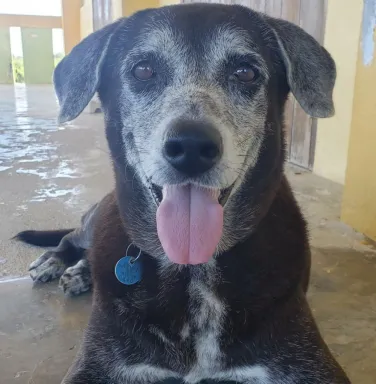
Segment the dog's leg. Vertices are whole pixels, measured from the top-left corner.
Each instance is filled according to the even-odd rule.
[[[39,282],[44,283],[58,278],[62,275],[69,265],[71,265],[79,260],[83,257],[85,250],[81,248],[78,248],[72,244],[72,240],[75,236],[75,232],[71,232],[63,238],[57,247],[44,253],[36,260],[29,267],[30,275],[34,282]]]
[[[81,257],[78,263],[66,269],[66,270],[61,277],[59,285],[66,295],[75,296],[90,290],[92,285],[90,266],[86,257]],[[98,209],[98,204],[94,204],[82,218],[81,223],[81,227],[75,231],[75,233],[71,235],[70,241],[73,247],[77,250],[86,250],[91,248],[95,221]]]
[[[91,280],[89,268],[87,261],[74,265],[76,263],[84,257],[85,251],[91,247],[94,227],[98,205],[98,203],[90,208],[81,219],[81,227],[74,230],[70,230],[61,240],[57,247],[44,253],[36,260],[31,264],[29,269],[31,278],[36,282],[47,282],[61,277],[67,268],[72,266],[69,270],[61,283],[61,287],[69,294],[76,295],[90,289],[91,285]],[[34,244],[39,231],[27,231],[21,234],[34,234],[33,241],[26,241],[31,236],[17,235],[20,240]],[[53,236],[53,231],[49,231],[49,237]]]
[[[90,290],[92,285],[90,266],[87,258],[82,258],[78,263],[71,267],[67,268],[63,274],[60,279],[59,285],[66,295],[75,296]]]
[[[43,254],[35,261],[31,264],[29,269],[30,273],[30,276],[35,283],[45,283],[53,280],[61,276],[65,270],[67,266],[62,260],[55,256],[55,251],[48,251]]]

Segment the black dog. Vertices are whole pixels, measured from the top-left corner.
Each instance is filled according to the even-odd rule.
[[[335,66],[329,54],[313,38],[294,25],[262,15],[240,6],[193,4],[146,10],[108,26],[83,40],[55,69],[54,83],[61,106],[60,121],[65,122],[78,116],[97,91],[104,111],[107,137],[113,160],[116,183],[115,193],[108,195],[98,207],[90,258],[94,291],[93,310],[80,352],[64,380],[64,384],[149,383],[173,382],[180,383],[228,382],[254,384],[344,384],[349,382],[320,336],[305,297],[310,261],[306,226],[283,172],[284,155],[283,110],[290,89],[307,113],[315,117],[328,117],[333,114],[332,93],[335,80]]]

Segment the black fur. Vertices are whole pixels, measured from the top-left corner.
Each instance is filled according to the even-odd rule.
[[[43,231],[29,230],[23,231],[17,234],[14,239],[31,245],[43,247],[53,247],[58,246],[61,241],[65,236],[74,231],[74,229],[62,229],[60,230],[47,230]]]
[[[175,383],[204,383],[208,382],[255,384],[348,384],[349,380],[322,340],[305,297],[309,279],[310,255],[306,225],[283,171],[284,158],[283,109],[290,89],[311,116],[328,117],[333,113],[332,93],[335,77],[335,67],[330,55],[298,27],[261,15],[239,6],[197,4],[141,11],[128,19],[119,21],[90,36],[77,46],[57,67],[54,78],[61,107],[60,121],[76,118],[97,90],[105,116],[107,139],[111,152],[116,182],[115,192],[106,196],[98,206],[89,258],[94,289],[93,309],[81,349],[63,382],[67,384],[156,384],[168,379]],[[247,122],[234,123],[233,139],[245,132],[248,140],[255,132],[246,128],[255,120],[262,121],[262,141],[254,164],[241,169],[241,183],[226,202],[224,231],[228,241],[212,263],[177,267],[160,254],[155,217],[156,207],[150,191],[150,181],[143,178],[142,165],[152,149],[141,147],[140,136],[145,141],[158,127],[155,119],[168,117],[156,106],[167,88],[176,83],[174,104],[181,108],[179,89],[186,79],[178,77],[179,64],[189,76],[203,88],[217,86],[217,96],[226,95],[224,125],[240,116]],[[249,86],[228,84],[226,72],[233,64],[223,63],[215,78],[209,76],[210,62],[203,60],[217,27],[231,28],[234,33],[246,34],[257,48],[256,64],[260,66],[260,82]],[[117,280],[114,273],[115,266],[132,242],[141,250],[142,280],[128,287]],[[182,53],[180,62],[171,57],[160,59],[139,50],[155,37],[163,42],[157,56],[173,38],[180,39],[176,55],[188,48],[189,64]],[[136,83],[127,67],[145,57],[153,62],[159,73],[150,83]],[[197,180],[188,180],[165,170],[170,184],[186,181],[206,185],[213,179],[208,176]],[[201,107],[194,103],[192,96],[190,113],[195,114]],[[157,30],[161,25],[171,28],[164,35]],[[211,104],[210,94],[201,98],[203,104]],[[264,102],[257,110],[256,95]],[[246,108],[255,108],[251,118]],[[146,31],[154,31],[155,35],[145,35]],[[135,160],[137,149],[141,158]]]

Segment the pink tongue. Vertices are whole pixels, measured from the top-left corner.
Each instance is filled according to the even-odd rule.
[[[165,252],[172,262],[180,264],[198,264],[208,262],[214,254],[221,237],[223,225],[223,209],[218,201],[218,197],[213,190],[195,187],[196,186],[168,186],[163,188],[163,199],[157,211],[157,225],[158,235]]]

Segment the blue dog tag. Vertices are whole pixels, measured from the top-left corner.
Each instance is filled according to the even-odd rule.
[[[141,262],[137,259],[131,256],[125,256],[120,259],[117,263],[115,267],[115,275],[119,282],[126,285],[132,285],[137,283],[141,280],[142,274],[142,267]]]

